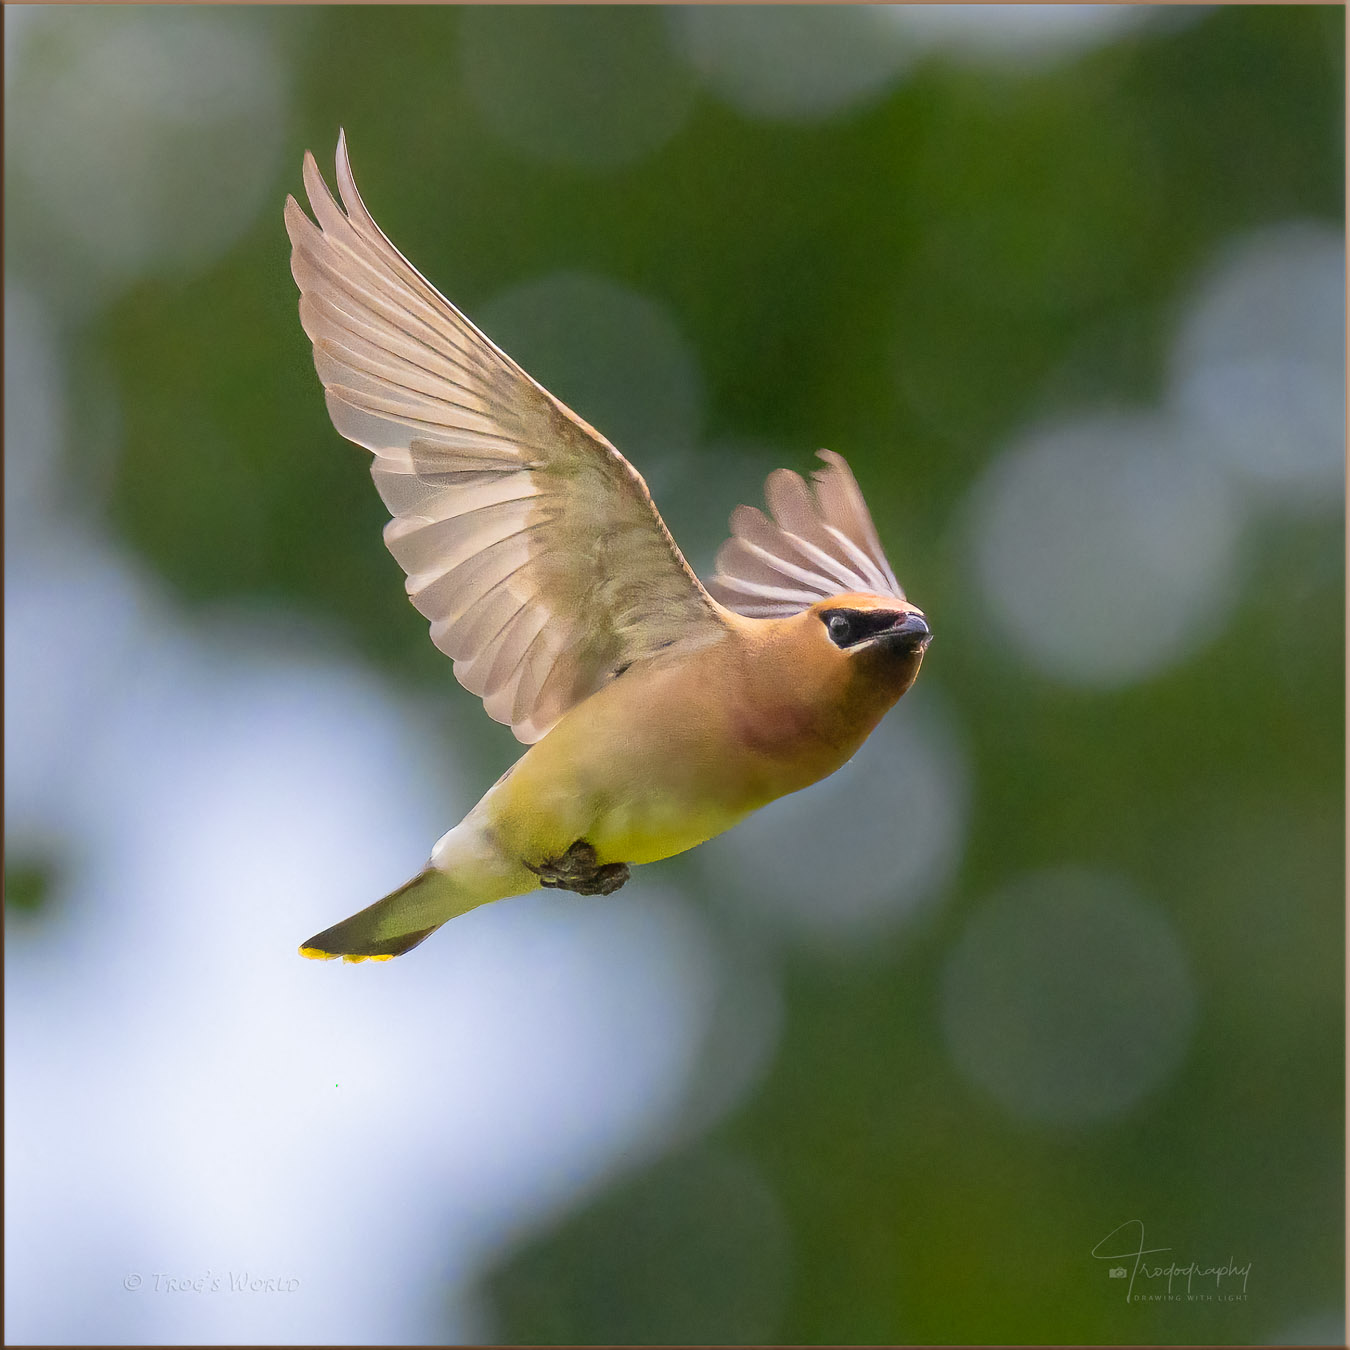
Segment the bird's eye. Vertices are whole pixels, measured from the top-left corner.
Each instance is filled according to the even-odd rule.
[[[842,646],[848,641],[852,634],[852,624],[848,616],[841,613],[835,613],[829,619],[827,627],[831,639],[838,645]]]

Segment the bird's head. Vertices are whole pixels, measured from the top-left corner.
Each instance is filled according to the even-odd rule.
[[[919,608],[897,597],[864,592],[849,592],[823,599],[801,612],[795,621],[804,631],[801,635],[833,662],[846,661],[849,668],[864,680],[884,685],[897,697],[913,683],[933,633]]]

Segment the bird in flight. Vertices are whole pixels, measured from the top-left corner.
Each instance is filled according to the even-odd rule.
[[[767,478],[765,512],[739,506],[707,586],[696,577],[665,526],[640,475],[606,439],[539,385],[435,289],[390,242],[361,202],[341,133],[336,154],[337,204],[308,152],[302,173],[314,220],[289,196],[284,207],[302,321],[337,432],[373,453],[372,476],[391,517],[383,538],[407,576],[407,591],[462,684],[529,749],[435,845],[426,869],[396,891],[305,942],[302,956],[382,961],[409,951],[450,919],[484,904],[544,887],[607,895],[624,884],[632,866],[676,855],[730,828],[753,810],[841,768],[915,679],[931,635],[923,613],[907,601],[889,566],[857,483],[842,456],[824,450],[812,484],[785,468]]]

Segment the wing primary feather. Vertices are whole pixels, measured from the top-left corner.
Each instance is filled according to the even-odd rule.
[[[424,574],[408,579],[409,593],[415,607],[429,620],[445,617],[450,612],[461,613],[489,587],[530,561],[524,538],[537,527],[527,526],[459,561],[439,575],[423,580]],[[452,609],[457,594],[468,597],[460,607]]]
[[[379,247],[395,270],[409,284],[424,291],[439,307],[443,307],[449,320],[476,346],[489,352],[511,372],[548,398],[553,399],[518,364],[495,344],[414,267],[396,247],[369,213],[360,194],[351,170],[345,134],[340,129],[336,157],[336,173],[340,196],[349,216],[370,240]]]
[[[423,323],[483,370],[488,369],[476,330],[411,266],[370,220],[374,235],[341,216],[310,154],[306,154],[306,188],[315,214],[325,229],[317,236],[331,249],[341,250],[349,267],[335,274],[339,287],[353,268],[358,269],[384,293],[391,291],[391,270],[393,284],[392,293],[384,296],[390,305]],[[493,356],[514,365],[493,347]],[[307,232],[305,236],[313,243],[316,234]]]
[[[487,420],[487,410],[480,396],[478,406],[444,397],[444,379],[399,356],[384,362],[367,351],[362,351],[363,340],[345,332],[342,337],[324,336],[315,342],[316,355],[324,352],[353,372],[377,379],[390,387],[404,390],[432,403],[461,411],[479,420]],[[463,389],[463,396],[476,397],[471,390]]]
[[[489,504],[443,520],[408,521],[408,527],[395,533],[385,532],[385,544],[408,575],[410,586],[418,585],[423,577],[435,577],[454,564],[453,560],[471,557],[488,547],[524,533],[530,527],[526,518],[528,509],[515,500]]]
[[[465,661],[466,671],[470,673],[479,666],[486,668],[487,661],[497,650],[509,624],[516,618],[524,603],[519,593],[511,588],[511,577],[507,577],[482,595],[456,618],[443,622],[447,631],[450,626],[456,629],[455,643],[472,654]],[[468,678],[462,676],[462,682],[474,692],[480,692]]]
[[[347,266],[342,272],[332,269],[338,285],[342,285],[354,269],[383,291],[388,288],[388,262],[376,256],[372,259],[370,249],[341,213],[324,183],[312,156],[307,154],[305,164],[305,182],[310,203],[321,228],[308,236],[313,243],[316,237],[330,247],[344,252]],[[386,297],[390,307],[426,324],[432,331],[441,332],[438,321],[443,318],[437,307],[419,293],[419,288],[405,288]]]
[[[540,691],[553,662],[549,658],[548,648],[550,641],[548,628],[546,624],[540,630],[522,656],[517,668],[518,675],[509,719],[514,726],[530,719]]]
[[[379,320],[405,336],[429,346],[448,358],[448,354],[436,339],[444,340],[444,334],[405,306],[394,301],[386,294],[373,291],[349,273],[340,272],[329,258],[317,248],[302,243],[297,245],[292,257],[292,272],[302,289],[318,291],[336,308],[344,312]],[[477,376],[487,373],[487,367],[466,367],[464,373]],[[454,350],[464,354],[458,344],[452,344]]]
[[[525,648],[531,643],[548,616],[527,601],[521,603],[501,630],[491,648],[485,650],[486,661],[477,655],[473,658],[474,678],[476,683],[472,690],[485,697],[496,693],[505,686],[517,666]]]
[[[448,427],[445,423],[411,415],[404,412],[397,400],[376,396],[361,397],[343,385],[333,385],[328,388],[328,393],[339,397],[353,406],[368,413],[386,415],[430,436],[440,433],[443,439],[446,430],[462,430],[473,437],[509,446],[518,446],[519,442],[507,434],[456,427]]]
[[[302,293],[300,312],[303,327],[312,341],[324,334],[320,326],[358,336],[373,346],[397,355],[431,374],[447,381],[453,386],[464,387],[467,379],[477,388],[485,383],[484,372],[405,334],[399,329],[378,322],[378,316],[355,313],[356,305],[345,308],[338,306],[329,295],[312,290]]]

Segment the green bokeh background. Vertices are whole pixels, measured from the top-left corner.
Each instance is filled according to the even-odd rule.
[[[727,1118],[504,1258],[485,1290],[505,1341],[559,1343],[779,1340],[786,1342],[1249,1343],[1343,1301],[1344,530],[1339,514],[1267,515],[1253,524],[1237,616],[1195,657],[1121,692],[1080,692],[1032,672],[992,637],[955,524],[970,485],[1005,439],[1049,410],[1157,399],[1179,303],[1196,272],[1228,236],[1295,217],[1342,224],[1344,15],[1341,8],[1240,6],[1125,36],[1072,62],[1015,74],[930,60],[864,108],[815,125],[757,122],[700,91],[684,128],[640,162],[599,170],[549,164],[486,132],[460,81],[461,13],[440,7],[350,7],[275,14],[296,82],[284,178],[272,210],[208,270],[141,281],[97,316],[84,338],[119,386],[121,450],[109,466],[97,427],[81,432],[78,366],[71,475],[100,484],[113,527],[188,605],[277,597],[347,631],[372,662],[405,687],[443,692],[449,733],[487,782],[515,748],[453,684],[379,542],[384,517],[359,453],[339,441],[325,418],[290,279],[279,206],[308,147],[327,165],[338,125],[346,126],[365,200],[402,249],[467,311],[517,282],[560,270],[606,275],[663,303],[697,354],[706,388],[701,442],[762,441],[786,448],[800,470],[817,444],[845,451],[864,485],[896,571],[939,630],[926,672],[960,720],[973,772],[967,845],[953,885],[918,921],[851,958],[793,948],[783,957],[784,1032],[765,1082]],[[1057,1134],[1016,1125],[962,1083],[945,1054],[938,1014],[941,963],[978,900],[1016,875],[1068,859],[1130,878],[1167,909],[1189,955],[1203,1005],[1185,1066],[1143,1108],[1094,1128]],[[1182,1254],[1255,1263],[1245,1303],[1127,1307],[1088,1252],[1115,1224],[1136,1214]],[[769,1186],[786,1221],[788,1252],[745,1252],[760,1231],[738,1159]],[[611,8],[584,16],[610,42],[660,41],[659,11]],[[45,244],[20,202],[10,202],[10,258],[40,272]],[[676,537],[716,540],[698,494],[684,491],[666,509]],[[509,347],[541,381],[640,455],[529,352],[528,331]],[[760,1259],[779,1289],[766,1326],[742,1273]],[[41,868],[19,858],[16,901],[41,913]],[[697,900],[697,872],[676,861],[668,873]],[[717,478],[716,454],[701,450],[692,470]],[[529,11],[502,11],[501,25],[535,23]]]

